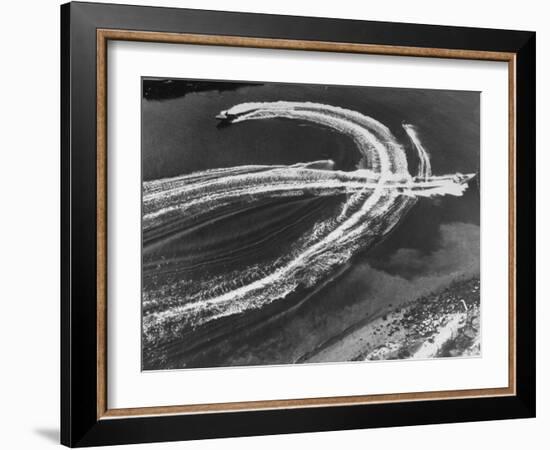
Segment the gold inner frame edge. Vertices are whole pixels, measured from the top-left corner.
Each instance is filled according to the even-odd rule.
[[[516,190],[515,185],[516,161],[516,53],[503,52],[381,45],[318,41],[259,38],[233,36],[154,32],[110,29],[98,29],[96,33],[97,39],[96,56],[97,160],[97,206],[97,275],[97,420],[114,419],[126,417],[229,412],[305,408],[436,400],[507,396],[516,395]],[[509,141],[508,149],[509,163],[509,226],[508,235],[509,257],[509,298],[508,387],[494,388],[347,396],[200,404],[109,409],[107,403],[107,181],[107,42],[110,40],[258,48],[369,54],[381,55],[499,61],[508,63],[509,83],[508,87],[509,107],[508,129]]]

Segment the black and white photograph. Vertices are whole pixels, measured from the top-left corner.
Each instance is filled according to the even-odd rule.
[[[466,357],[481,356],[480,309],[480,92],[376,87],[270,83],[142,77],[142,370]]]

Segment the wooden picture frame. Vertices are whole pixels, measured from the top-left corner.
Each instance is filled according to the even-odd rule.
[[[333,430],[453,422],[534,417],[535,413],[535,88],[535,34],[530,32],[373,22],[85,3],[76,2],[61,6],[61,143],[61,201],[62,205],[61,256],[61,442],[68,447]],[[106,294],[107,256],[107,126],[106,107],[107,85],[107,43],[111,40],[316,51],[499,61],[507,62],[509,77],[509,324],[509,384],[504,388],[258,401],[118,409],[109,408],[107,401],[107,309]]]

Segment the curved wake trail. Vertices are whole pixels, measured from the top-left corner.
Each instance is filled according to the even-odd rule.
[[[285,166],[243,166],[205,171],[179,177],[148,182],[143,184],[143,229],[144,251],[144,279],[143,314],[144,348],[160,347],[178,340],[192,329],[220,318],[259,308],[289,295],[299,287],[311,287],[347,261],[360,250],[371,246],[394,228],[419,195],[461,195],[470,176],[461,175],[432,177],[429,157],[412,126],[403,125],[418,153],[420,161],[417,177],[410,176],[404,150],[387,127],[375,120],[356,112],[333,106],[313,103],[272,102],[268,103],[244,103],[222,112],[218,118],[236,123],[252,120],[279,118],[311,122],[331,129],[350,137],[361,157],[357,170],[349,172],[333,170],[333,161],[324,160]],[[235,270],[227,269],[218,274],[186,267],[185,258],[158,259],[154,249],[175,243],[182,237],[186,227],[239,211],[246,206],[284,199],[323,198],[343,199],[336,213],[316,221],[293,243],[288,251]]]
[[[419,138],[414,126],[409,124],[403,124],[403,127],[408,136],[415,147],[417,149],[420,162],[418,172],[418,176],[426,179],[432,175],[430,159],[428,153],[423,146]]]

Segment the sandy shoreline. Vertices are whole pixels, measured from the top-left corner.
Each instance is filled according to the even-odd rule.
[[[480,323],[479,278],[472,278],[467,280],[456,281],[450,286],[438,292],[427,295],[396,307],[390,306],[359,322],[302,357],[298,362],[307,363],[330,361],[354,361],[404,359],[424,359],[438,357],[480,356]]]

